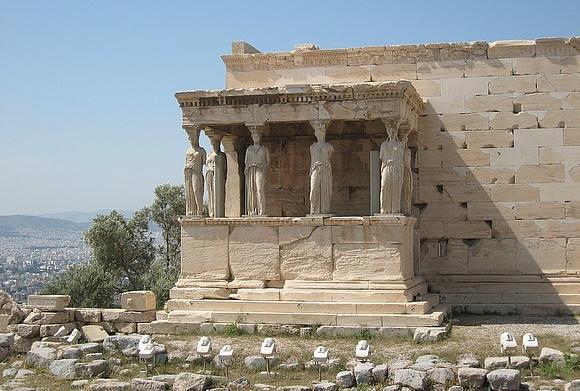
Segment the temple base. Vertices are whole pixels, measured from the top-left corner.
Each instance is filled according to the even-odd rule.
[[[182,219],[182,274],[167,303],[167,322],[192,324],[234,322],[239,323],[307,326],[312,325],[362,327],[400,327],[439,326],[443,321],[445,311],[432,311],[439,303],[439,295],[427,294],[427,283],[414,275],[413,251],[415,218],[402,216],[338,217],[315,215],[301,218],[263,217],[257,218],[197,219]]]

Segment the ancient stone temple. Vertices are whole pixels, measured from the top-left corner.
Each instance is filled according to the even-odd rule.
[[[211,167],[210,218],[203,217],[193,206],[182,219],[182,274],[168,301],[166,322],[318,325],[384,328],[440,325],[448,309],[476,313],[567,314],[580,311],[580,39],[537,39],[539,40],[392,46],[322,50],[313,45],[300,45],[292,52],[262,53],[244,42],[233,43],[233,53],[222,57],[226,67],[226,89],[217,91],[188,91],[175,94],[182,111],[182,124],[193,143],[187,154],[186,183],[192,183],[188,201],[195,206],[202,170],[191,176],[193,156],[206,156],[197,139],[205,131],[213,144]]]

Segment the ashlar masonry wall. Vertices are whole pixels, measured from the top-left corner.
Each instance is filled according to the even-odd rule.
[[[468,282],[474,279],[493,281],[526,281],[525,276],[568,276],[576,285],[571,292],[579,294],[580,260],[580,38],[551,38],[532,41],[504,41],[491,43],[410,45],[327,50],[302,50],[280,53],[236,54],[225,56],[227,88],[278,86],[305,83],[350,83],[409,79],[427,103],[427,108],[420,119],[416,165],[417,181],[413,200],[421,234],[420,260],[415,267],[436,286],[443,287],[445,281]]]

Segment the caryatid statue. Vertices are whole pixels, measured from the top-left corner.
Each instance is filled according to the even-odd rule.
[[[317,142],[310,146],[310,154],[311,158],[310,171],[310,214],[329,214],[330,210],[332,191],[332,176],[331,159],[334,152],[333,146],[325,140],[326,131],[330,123],[330,120],[318,120],[309,122],[314,129]]]
[[[216,159],[222,158],[225,162],[225,154],[221,150],[221,143],[222,135],[218,134],[218,133],[206,130],[206,134],[209,138],[212,146],[212,149],[208,155],[206,161],[207,167],[205,177],[208,194],[208,212],[210,217],[214,217],[218,215],[216,211],[217,206],[216,203],[216,192],[219,191],[219,186],[223,187],[223,183],[216,183],[216,181],[219,177],[215,170],[219,169],[216,165]],[[225,172],[223,172],[221,180],[225,180]]]
[[[407,145],[408,141],[408,133],[406,133],[401,135],[401,140],[404,145],[404,154],[403,161],[404,169],[402,191],[401,199],[402,207],[402,213],[408,216],[412,216],[412,204],[413,178],[411,164],[412,157],[411,156],[411,151]]]
[[[192,215],[203,216],[203,203],[204,185],[203,166],[206,160],[206,151],[199,146],[199,137],[200,131],[198,127],[194,126],[185,127],[191,146],[186,153],[186,160],[184,169],[185,183],[186,211],[186,215]]]
[[[266,215],[266,201],[265,197],[267,172],[270,161],[269,150],[261,144],[262,131],[261,126],[249,126],[252,139],[254,144],[247,148],[245,156],[245,179],[246,201],[246,215]]]
[[[382,119],[387,129],[388,139],[381,144],[379,157],[381,161],[381,181],[380,204],[380,214],[401,214],[401,200],[404,172],[404,153],[405,145],[398,139],[398,124],[388,119]]]

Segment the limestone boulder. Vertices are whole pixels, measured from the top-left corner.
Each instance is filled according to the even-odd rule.
[[[408,387],[415,390],[424,390],[427,385],[427,376],[424,372],[412,369],[399,369],[394,372],[394,383],[399,385]]]
[[[14,346],[14,334],[10,333],[1,333],[0,336],[0,347],[12,350]]]
[[[92,391],[127,391],[131,390],[131,384],[127,382],[123,382],[115,379],[95,379],[92,383],[87,385],[85,389]]]
[[[27,338],[22,337],[18,335],[14,336],[14,341],[13,350],[18,353],[27,353],[31,348],[34,341],[33,339]]]
[[[20,307],[11,297],[6,291],[0,290],[0,315],[7,315],[7,324],[18,324],[24,319],[25,315],[23,311]],[[0,329],[0,333],[5,330]]]
[[[416,327],[414,334],[414,338],[413,336],[415,342],[434,342],[442,339],[448,337],[448,331],[447,327]]]
[[[453,370],[449,368],[433,368],[427,371],[427,376],[431,383],[436,384],[440,384],[445,385],[449,384],[453,382],[455,378],[455,374]]]
[[[67,379],[71,380],[75,379],[76,375],[76,365],[78,361],[77,359],[62,359],[56,360],[51,362],[48,367],[50,373],[54,376],[60,379]]]
[[[30,367],[39,368],[44,367],[48,367],[51,362],[57,359],[57,350],[53,348],[46,348],[41,347],[37,348],[33,348],[27,353],[26,360],[26,364]]]
[[[99,353],[103,351],[103,345],[99,343],[89,342],[90,343],[85,343],[76,345],[75,347],[79,349],[80,349],[81,353],[84,355],[92,353]]]
[[[2,376],[5,380],[7,378],[12,378],[16,376],[18,369],[14,368],[7,368],[2,371]]]
[[[262,370],[266,368],[266,359],[260,356],[249,356],[244,358],[244,366],[249,369],[258,370]]]
[[[350,371],[341,371],[337,373],[336,378],[336,383],[339,388],[351,388],[355,386],[355,379],[353,373]]]
[[[459,382],[461,386],[466,388],[477,389],[483,387],[486,383],[486,376],[488,372],[486,369],[480,368],[460,367],[457,373]]]
[[[18,370],[15,376],[15,379],[25,379],[32,376],[36,374],[37,373],[33,370],[27,369],[22,368],[24,369],[18,369]]]
[[[156,310],[156,298],[154,293],[150,291],[131,291],[122,293],[121,298],[121,308],[131,311],[137,311],[142,312]]]
[[[539,359],[540,363],[545,363],[559,365],[565,365],[565,356],[561,351],[554,349],[543,347],[540,353]]]
[[[74,320],[78,322],[93,323],[97,323],[101,322],[101,309],[96,309],[91,308],[87,309],[74,309]]]
[[[466,367],[477,368],[481,367],[481,365],[479,359],[472,353],[468,353],[458,357],[457,362],[457,366],[460,367]]]
[[[178,375],[170,374],[163,374],[161,375],[156,375],[152,377],[152,380],[159,382],[165,383],[168,387],[172,387],[177,376]]]
[[[102,326],[98,325],[86,325],[81,327],[82,334],[86,341],[91,342],[103,342],[109,335]]]
[[[134,378],[131,383],[132,391],[166,391],[166,383],[158,381],[147,379],[138,378]]]
[[[77,359],[82,358],[83,354],[80,348],[76,347],[67,347],[61,351],[61,358],[66,359]]]
[[[379,383],[383,383],[387,381],[389,368],[388,364],[379,364],[381,365],[377,365],[373,368],[372,373],[374,380]]]
[[[520,371],[515,369],[497,369],[492,371],[487,374],[487,379],[489,383],[492,390],[519,390],[521,381],[520,375]]]
[[[27,299],[28,301],[28,305],[41,310],[46,311],[63,311],[70,303],[71,297],[67,295],[29,295]]]
[[[197,374],[187,372],[183,372],[178,374],[174,381],[173,386],[173,391],[202,391],[210,387],[211,383],[211,377],[205,375]]]
[[[337,390],[337,386],[335,383],[329,382],[320,382],[322,383],[318,383],[314,384],[313,389],[313,391],[335,391]]]
[[[79,363],[81,362],[75,364],[75,370],[79,377],[84,378],[93,378],[102,376],[107,373],[109,368],[107,360],[94,360],[87,363]]]
[[[565,384],[565,391],[580,391],[580,379],[575,379],[577,380],[573,380],[570,382]]]
[[[354,368],[354,373],[355,379],[357,386],[365,385],[369,385],[374,383],[373,372],[374,367],[375,367],[373,363],[358,363]]]
[[[17,327],[17,334],[22,337],[27,338],[35,338],[40,336],[40,325],[20,324]]]
[[[108,336],[103,342],[103,347],[105,351],[112,352],[121,352],[124,356],[129,357],[138,357],[138,349],[139,341],[142,335],[136,334],[132,335],[118,335]]]

